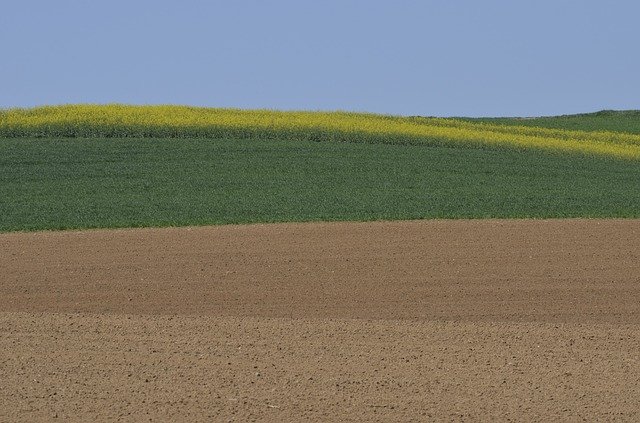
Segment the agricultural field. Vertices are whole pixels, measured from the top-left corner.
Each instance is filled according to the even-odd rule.
[[[640,113],[631,111],[539,118],[441,118],[389,116],[360,113],[214,109],[177,106],[71,105],[0,110],[0,421],[96,420],[295,421],[564,420],[639,420],[640,355]]]
[[[193,225],[270,222],[354,220],[359,221],[438,218],[487,218],[640,217],[640,135],[603,131],[589,132],[463,122],[459,120],[394,117],[362,114],[249,111],[176,107],[67,106],[8,111],[0,115],[0,231]]]
[[[599,132],[623,132],[635,134],[640,134],[640,111],[636,110],[622,111],[603,110],[598,112],[581,114],[532,118],[494,118],[462,119],[471,122],[484,122],[492,124],[518,126],[540,127],[554,129]]]

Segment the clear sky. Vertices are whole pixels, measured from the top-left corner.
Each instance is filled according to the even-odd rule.
[[[640,107],[640,1],[636,0],[440,0],[436,1],[274,0],[176,1],[0,0],[0,107],[72,103],[183,104],[222,107],[365,111],[407,115],[466,116],[533,116]]]

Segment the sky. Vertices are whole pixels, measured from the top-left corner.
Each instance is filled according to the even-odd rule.
[[[174,1],[0,0],[0,108],[75,103],[180,104],[217,107],[362,111],[400,115],[446,116],[536,116],[587,112],[605,109],[640,109],[640,0],[593,1],[589,0],[440,0],[436,1],[276,0]]]

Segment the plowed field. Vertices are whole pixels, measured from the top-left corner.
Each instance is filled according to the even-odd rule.
[[[77,420],[297,421],[302,420],[379,421],[436,420],[640,420],[640,220],[575,220],[498,220],[283,224],[185,228],[106,230],[0,234],[0,421]]]

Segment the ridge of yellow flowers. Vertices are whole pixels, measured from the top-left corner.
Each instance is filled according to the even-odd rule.
[[[406,143],[432,145],[457,145],[506,148],[530,148],[561,152],[570,152],[635,160],[640,159],[640,135],[616,132],[592,132],[521,126],[509,126],[441,118],[403,117],[361,113],[223,109],[165,105],[155,106],[110,105],[79,105],[47,106],[28,109],[12,109],[0,111],[0,137],[173,137],[177,138],[198,137],[216,138],[229,137],[252,138],[308,139],[322,141]]]

